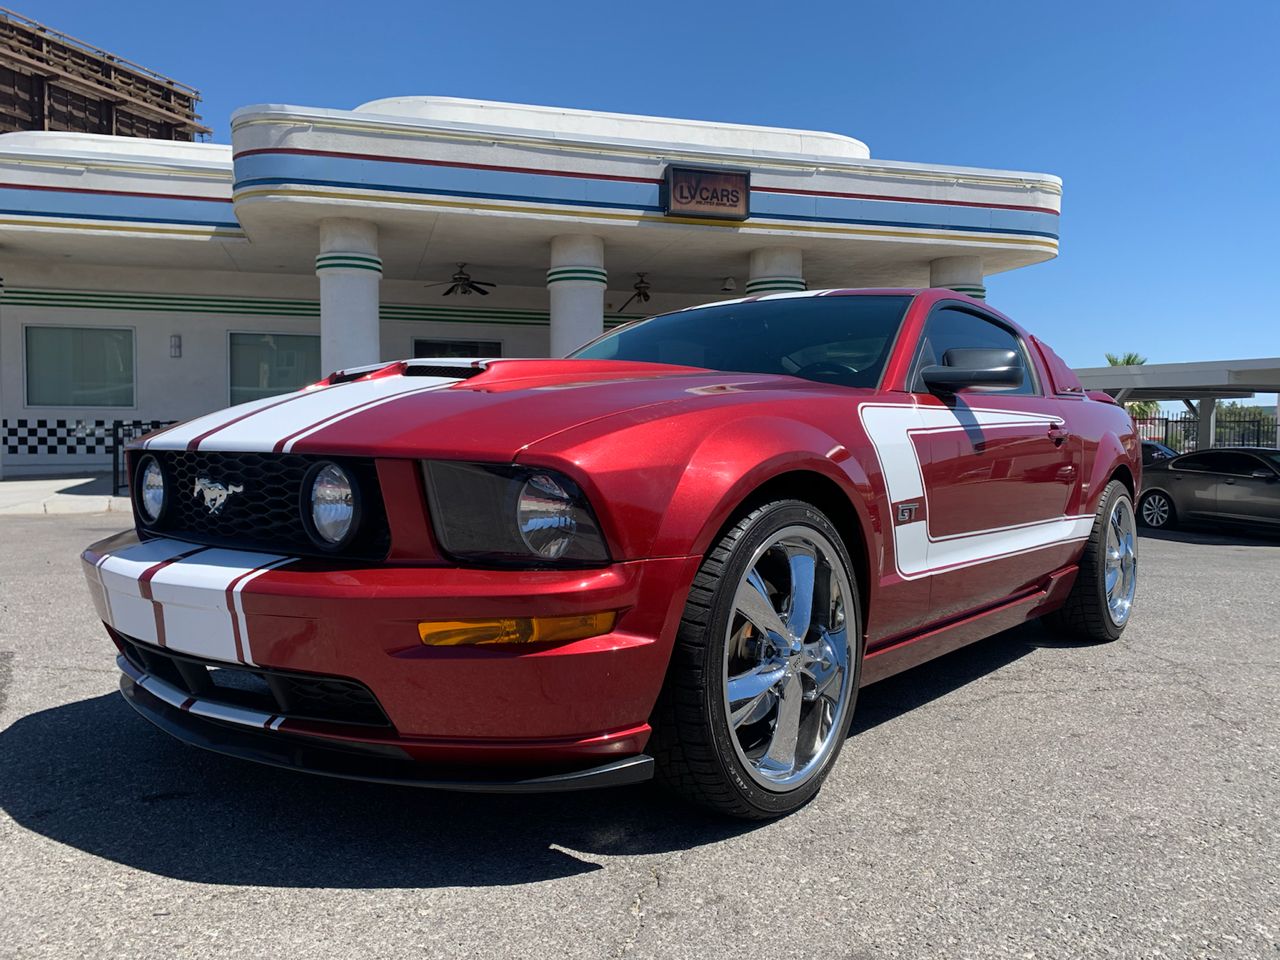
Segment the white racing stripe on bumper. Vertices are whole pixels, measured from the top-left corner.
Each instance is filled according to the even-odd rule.
[[[239,587],[268,568],[281,565],[291,559],[280,555],[221,549],[207,549],[192,557],[175,562],[159,570],[152,579],[152,594],[163,613],[166,647],[176,651],[228,662],[252,661],[238,589],[229,596],[228,591],[237,580]],[[232,597],[236,600],[233,612]]]
[[[108,555],[96,567],[103,595],[107,623],[121,633],[154,644],[163,642],[154,605],[149,595],[145,577],[148,571],[181,555],[200,548],[188,543],[165,538],[140,543]]]
[[[174,540],[161,539],[143,542],[107,556],[96,568],[103,593],[105,622],[119,633],[150,644],[164,646],[175,651],[222,661],[253,663],[241,592],[250,580],[293,559],[282,555],[202,547]]]

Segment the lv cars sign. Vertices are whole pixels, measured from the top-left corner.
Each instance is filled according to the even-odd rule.
[[[742,171],[669,165],[666,169],[663,190],[663,207],[665,215],[734,220],[746,220],[750,214],[750,175],[748,171]]]

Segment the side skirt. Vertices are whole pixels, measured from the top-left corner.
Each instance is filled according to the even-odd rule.
[[[1047,613],[1064,602],[1074,583],[1078,568],[1072,566],[1053,572],[1042,587],[976,613],[969,614],[869,652],[863,660],[862,687],[879,681]]]

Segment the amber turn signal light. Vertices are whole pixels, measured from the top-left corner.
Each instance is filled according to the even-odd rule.
[[[423,621],[418,624],[419,634],[423,644],[441,646],[509,644],[530,644],[573,641],[601,635],[611,631],[616,620],[616,611],[581,615],[529,618],[514,618],[510,617],[437,621]]]

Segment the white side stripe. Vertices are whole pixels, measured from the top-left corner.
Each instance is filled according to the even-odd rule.
[[[929,535],[928,493],[920,460],[913,439],[915,435],[984,428],[1057,425],[1064,422],[1060,417],[1026,412],[965,407],[960,414],[948,408],[902,404],[867,403],[859,406],[859,416],[875,450],[887,490],[890,504],[919,499],[925,500],[924,519],[892,525],[896,570],[903,579],[912,580],[1087,538],[1092,527],[1093,515],[1053,517],[1038,521],[939,537]]]

